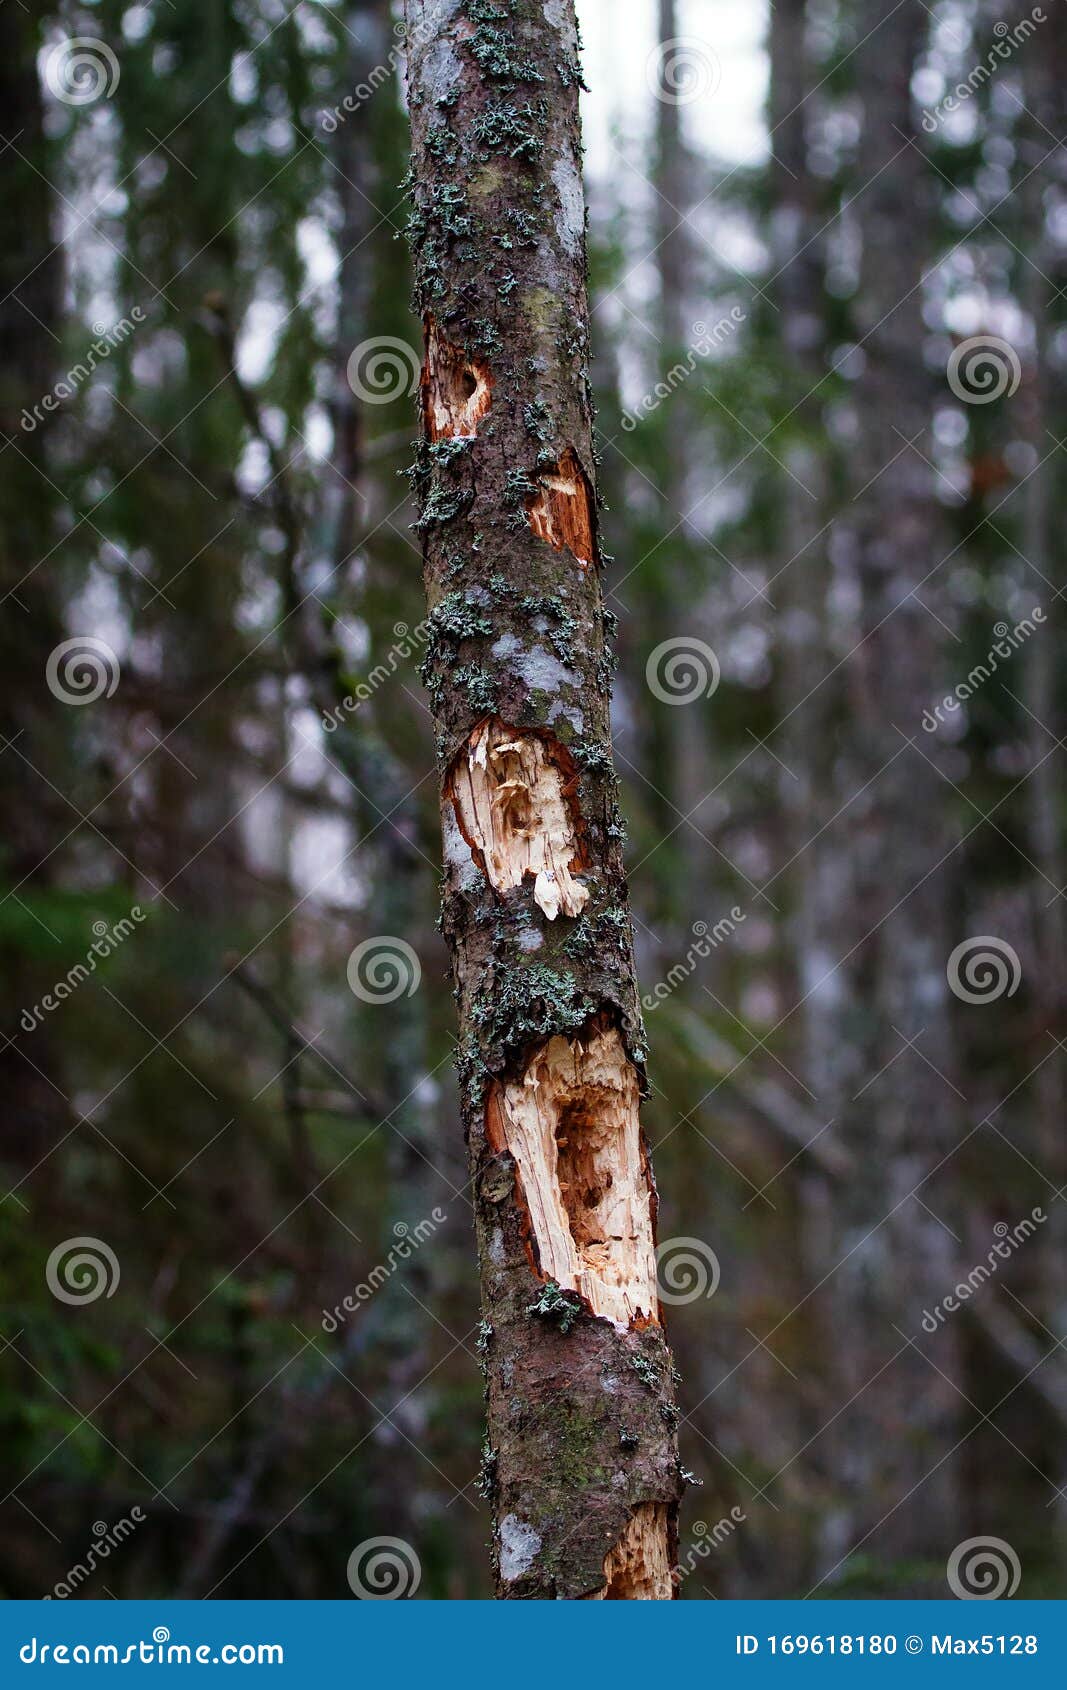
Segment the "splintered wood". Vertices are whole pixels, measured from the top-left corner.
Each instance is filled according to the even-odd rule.
[[[501,893],[520,884],[526,875],[534,879],[534,899],[550,922],[560,914],[578,916],[589,898],[588,889],[573,876],[580,856],[564,774],[542,737],[513,730],[492,717],[477,728],[452,774],[451,791],[461,832],[480,861],[492,886]]]
[[[591,1600],[670,1600],[674,1594],[668,1546],[667,1513],[666,1504],[650,1502],[637,1505],[619,1540],[604,1559],[604,1588],[592,1595]]]
[[[538,476],[539,491],[528,499],[526,505],[530,527],[535,535],[558,550],[567,547],[584,570],[590,566],[594,552],[589,486],[577,456],[568,446],[555,470]]]
[[[422,404],[427,438],[432,442],[444,439],[476,436],[478,424],[490,408],[491,398],[489,369],[483,360],[467,358],[462,349],[441,335],[433,318],[428,316],[425,326],[426,355],[421,384]]]
[[[580,1041],[556,1036],[537,1049],[520,1081],[498,1083],[490,1097],[488,1125],[491,1139],[501,1140],[516,1162],[542,1277],[583,1296],[593,1311],[625,1331],[637,1321],[655,1321],[658,1313],[651,1187],[640,1135],[638,1079],[617,1030],[607,1027]]]

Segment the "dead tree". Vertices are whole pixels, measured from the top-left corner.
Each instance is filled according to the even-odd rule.
[[[408,84],[413,140],[411,243],[426,347],[421,389],[423,433],[413,473],[420,503],[430,634],[424,671],[436,724],[445,855],[443,925],[451,950],[460,1029],[459,1064],[481,1269],[488,1410],[484,1487],[493,1496],[498,1592],[502,1597],[670,1598],[679,1492],[674,1377],[656,1291],[656,1192],[638,1117],[644,1062],[609,726],[610,661],[597,535],[578,98],[581,77],[573,0],[407,0]]]

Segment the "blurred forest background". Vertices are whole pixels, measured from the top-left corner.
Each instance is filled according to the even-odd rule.
[[[0,1592],[44,1596],[106,1542],[76,1595],[347,1597],[349,1553],[378,1535],[413,1546],[423,1599],[489,1594],[476,1267],[452,1067],[454,1011],[436,919],[440,838],[432,737],[418,670],[424,639],[419,547],[407,482],[422,331],[408,311],[402,27],[387,0],[1,1],[4,238],[0,251],[0,660],[2,1198]],[[1063,1595],[1067,1546],[1063,678],[1056,654],[1063,614],[1067,328],[1067,31],[1063,0],[1016,12],[982,0],[579,0],[586,48],[589,238],[608,603],[619,617],[616,738],[653,1090],[644,1113],[660,1186],[660,1238],[717,1270],[667,1310],[683,1381],[682,1453],[695,1478],[681,1521],[682,1598],[948,1594],[947,1558],[970,1537],[1001,1539],[1025,1596]],[[399,994],[349,963],[356,946],[387,935],[416,957]]]

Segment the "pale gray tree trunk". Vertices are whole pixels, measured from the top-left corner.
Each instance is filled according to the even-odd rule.
[[[951,549],[929,458],[933,388],[923,362],[922,275],[930,249],[933,184],[915,139],[909,87],[927,15],[916,5],[864,0],[855,26],[860,37],[873,32],[854,58],[863,111],[856,208],[863,256],[856,308],[864,365],[854,384],[854,437],[849,462],[850,503],[840,515],[833,541],[843,584],[859,601],[856,645],[843,672],[846,705],[837,749],[839,819],[832,823],[842,869],[838,964],[821,988],[834,1005],[839,1039],[856,1054],[830,1099],[840,1136],[860,1172],[837,1188],[830,1293],[840,1333],[838,1407],[855,1398],[834,1426],[839,1490],[834,1511],[841,1547],[885,1563],[897,1560],[939,1562],[960,1537],[959,1457],[951,1452],[961,1433],[959,1330],[950,1321],[930,1339],[920,1330],[924,1309],[950,1291],[957,1276],[952,1157],[965,1129],[954,1070],[946,966],[954,938],[949,931],[954,837],[945,823],[952,795],[935,768],[939,750],[919,725],[924,705],[943,673],[939,568]]]

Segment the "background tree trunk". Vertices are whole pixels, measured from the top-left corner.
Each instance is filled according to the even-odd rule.
[[[946,972],[952,863],[938,748],[922,742],[921,701],[940,669],[939,570],[951,548],[930,459],[933,388],[923,364],[923,278],[932,245],[933,188],[916,135],[909,87],[926,25],[922,9],[872,0],[860,11],[856,62],[863,114],[857,173],[862,206],[862,256],[855,328],[865,363],[856,381],[847,504],[835,524],[835,557],[859,607],[854,643],[845,668],[849,727],[837,750],[840,909],[834,965],[821,986],[836,1007],[841,1048],[850,1052],[828,1100],[841,1139],[865,1173],[839,1185],[827,1291],[842,1335],[836,1404],[853,1404],[835,1424],[845,1452],[834,1520],[844,1548],[912,1560],[943,1558],[960,1535],[957,1441],[964,1400],[959,1390],[959,1334],[951,1325],[938,1331],[929,1362],[914,1344],[926,1305],[941,1298],[954,1281],[959,1225],[942,1168],[962,1136],[950,1038]],[[921,1486],[923,1506],[903,1506]]]

